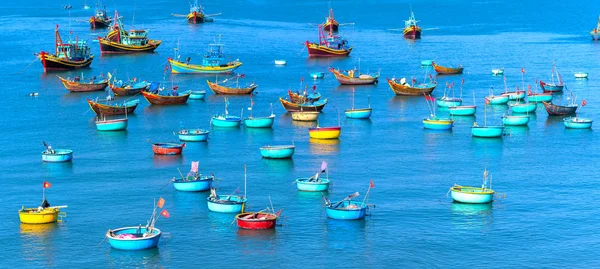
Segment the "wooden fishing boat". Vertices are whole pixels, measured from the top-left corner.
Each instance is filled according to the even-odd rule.
[[[331,31],[333,32],[338,31],[339,26],[339,22],[336,21],[334,17],[334,14],[332,9],[329,10],[329,15],[326,19],[324,23],[322,25],[323,30],[326,31]]]
[[[293,111],[295,112],[290,112],[293,120],[300,121],[315,121],[317,120],[320,113],[321,112],[315,111]]]
[[[162,40],[152,40],[147,38],[148,30],[125,30],[123,23],[116,10],[112,26],[108,34],[104,37],[99,36],[98,38],[101,54],[124,54],[131,53],[152,52],[161,44]]]
[[[574,77],[577,79],[587,79],[588,77],[588,73],[586,72],[574,72]]]
[[[109,229],[105,235],[112,248],[123,250],[143,250],[157,247],[160,238],[162,234],[161,230],[155,228],[155,224],[159,217],[169,218],[170,214],[166,209],[162,209],[159,214],[157,211],[164,207],[165,200],[161,197],[158,202],[154,207],[153,212],[145,227],[141,225],[113,229]]]
[[[321,94],[318,92],[316,92],[316,86],[313,86],[313,92],[308,92],[306,89],[303,93],[297,92],[293,92],[290,90],[288,90],[288,94],[292,103],[303,103],[308,102],[317,101],[321,98]]]
[[[595,41],[600,39],[600,15],[599,17],[596,28],[591,31],[590,34],[593,40]]]
[[[535,112],[537,108],[537,104],[535,103],[521,103],[517,102],[517,103],[509,105],[512,112],[517,113],[533,113]]]
[[[309,134],[310,138],[317,139],[337,139],[340,137],[341,133],[341,126],[324,127],[316,126],[318,127],[309,128]]]
[[[446,108],[450,107],[454,107],[459,106],[462,104],[462,100],[461,98],[457,98],[445,96],[438,98],[436,101],[437,106],[442,107],[446,107]]]
[[[188,92],[190,95],[189,99],[194,100],[202,100],[204,99],[206,95],[206,91],[203,90],[199,91],[195,91],[191,90]]]
[[[535,93],[529,92],[527,96],[527,101],[530,102],[534,103],[545,102],[551,102],[551,101],[553,98],[553,94],[549,92],[541,93]]]
[[[543,81],[540,81],[540,85],[543,91],[546,92],[559,92],[563,91],[564,85],[563,80],[562,82],[562,77],[556,68],[556,64],[553,64],[550,83],[547,83]],[[555,80],[555,75],[557,79],[557,81],[555,81]]]
[[[289,112],[303,111],[306,112],[311,111],[315,111],[320,112],[324,107],[327,103],[327,99],[310,102],[302,103],[300,104],[291,102],[280,97],[280,102],[285,109]]]
[[[155,155],[180,155],[185,147],[187,145],[184,143],[152,143],[152,149]]]
[[[118,131],[125,130],[128,126],[128,120],[127,118],[115,119],[106,119],[106,117],[101,118],[99,117],[95,122],[97,130],[100,131]]]
[[[139,100],[135,99],[135,100],[124,101],[121,103],[114,103],[109,100],[93,101],[87,98],[87,101],[91,109],[98,115],[103,115],[107,116],[116,115],[129,114],[133,113],[139,104]]]
[[[502,68],[500,69],[492,69],[492,74],[495,76],[499,76],[504,75],[504,69]]]
[[[417,24],[419,22],[415,19],[413,11],[411,13],[409,19],[405,22],[405,26],[403,30],[403,34],[405,38],[410,39],[420,39],[422,30],[421,29]]]
[[[569,117],[563,119],[563,122],[566,128],[575,129],[587,129],[591,128],[593,121],[592,119],[575,117]]]
[[[196,192],[209,190],[215,178],[214,175],[208,176],[204,176],[198,173],[198,168],[199,162],[192,161],[191,169],[185,177],[181,173],[181,178],[173,178],[172,181],[174,188],[179,191]]]
[[[463,186],[455,184],[455,185],[451,187],[449,191],[454,202],[462,203],[475,204],[479,204],[490,203],[493,201],[493,197],[496,192],[491,188],[492,184],[491,174],[489,181],[489,188],[487,187],[488,181],[488,172],[484,170],[484,177],[482,187]]]
[[[42,161],[45,162],[68,162],[72,160],[73,156],[73,150],[67,149],[52,149],[52,147],[43,142],[43,143],[46,148],[46,150],[42,152]]]
[[[187,142],[200,142],[207,141],[209,133],[209,131],[208,130],[200,129],[181,129],[175,134],[177,134],[180,141]]]
[[[351,52],[353,48],[348,45],[348,41],[339,36],[333,34],[331,30],[326,38],[324,32],[320,24],[319,29],[319,43],[315,43],[306,41],[305,45],[308,51],[309,57],[341,57],[348,56]]]
[[[69,70],[89,67],[95,57],[91,53],[90,48],[84,40],[75,39],[75,41],[70,40],[65,43],[62,41],[57,24],[55,31],[55,53],[53,54],[43,51],[36,55],[40,60],[45,71],[43,72],[61,70]]]
[[[230,128],[235,127],[239,127],[242,119],[242,117],[234,116],[228,114],[228,108],[229,102],[226,97],[225,99],[224,97],[225,105],[225,113],[220,115],[214,115],[211,119],[211,125],[215,126],[216,127],[225,127]]]
[[[190,63],[191,57],[186,58],[185,62],[180,60],[179,48],[175,48],[175,54],[174,58],[167,58],[170,65],[171,73],[176,74],[180,73],[189,74],[222,74],[231,73],[241,66],[243,63],[237,60],[231,61],[226,61],[223,49],[224,45],[220,43],[220,35],[219,38],[219,42],[213,44],[209,44],[209,48],[202,60],[202,64],[194,64]]]
[[[107,76],[108,76],[108,85],[114,94],[120,96],[129,96],[136,95],[140,93],[145,90],[148,90],[151,84],[151,83],[144,81],[137,81],[137,77],[127,81],[119,80],[109,72]]]
[[[42,203],[39,207],[35,208],[25,208],[24,206],[18,211],[20,222],[26,224],[41,224],[54,223],[62,220],[63,217],[66,217],[66,213],[60,211],[61,208],[67,208],[67,206],[51,206],[48,202],[45,197],[45,189],[49,188],[52,185],[48,182],[44,181],[42,191],[43,189]]]
[[[71,92],[83,92],[98,91],[102,91],[106,88],[108,84],[108,80],[104,79],[99,81],[95,81],[95,77],[88,82],[84,82],[83,75],[80,77],[76,77],[73,79],[68,78],[66,79],[58,76],[65,88]]]
[[[373,84],[377,83],[379,78],[380,74],[379,72],[371,74],[361,74],[354,70],[345,71],[337,70],[333,68],[330,68],[329,71],[334,74],[335,77],[341,85],[364,85]],[[358,77],[354,75],[358,73]]]
[[[292,158],[295,152],[295,147],[294,145],[290,145],[272,146],[268,145],[260,148],[260,151],[263,158],[275,159],[279,159]]]
[[[194,24],[198,24],[208,22],[213,22],[214,20],[212,17],[220,15],[220,13],[216,14],[206,14],[203,9],[202,5],[199,5],[197,0],[192,3],[194,4],[190,3],[190,9],[188,14],[186,15],[172,14],[173,16],[180,17],[186,17],[188,23]]]
[[[575,114],[577,110],[578,106],[577,104],[571,103],[565,106],[556,105],[549,102],[543,102],[544,105],[547,112],[550,116],[559,115],[566,115]]]
[[[454,67],[446,67],[438,65],[434,62],[433,61],[432,66],[433,66],[435,71],[440,75],[455,74],[462,74],[464,69],[460,64],[459,67],[452,68]]]
[[[214,83],[207,80],[207,83],[209,87],[215,94],[232,95],[239,95],[250,94],[259,86],[256,84],[252,83],[244,87],[240,87],[237,81],[240,77],[245,77],[242,75],[238,75],[234,78],[236,78],[236,87],[227,87],[222,85],[218,85],[218,83]],[[225,82],[227,81],[222,81]]]
[[[351,109],[349,109],[345,110],[345,115],[347,118],[360,119],[369,119],[372,114],[372,109],[370,105],[370,97],[368,102],[369,104],[368,108],[355,108],[355,101],[354,94],[355,96],[355,91],[353,88],[352,101],[352,105]]]
[[[244,213],[237,214],[235,218],[238,226],[243,229],[259,230],[268,229],[273,229],[275,226],[279,215],[273,213],[263,212],[248,212]]]
[[[528,115],[504,115],[502,118],[503,124],[506,126],[524,126],[528,124],[530,120],[530,116]]]
[[[429,95],[434,90],[438,83],[432,81],[428,83],[415,84],[414,80],[412,85],[406,83],[406,78],[398,79],[393,78],[391,79],[387,79],[389,85],[392,90],[396,95],[419,96],[424,94]]]
[[[156,90],[153,94],[153,92],[146,91],[142,91],[142,94],[149,103],[153,105],[172,105],[185,104],[189,98],[190,97],[190,93],[186,93],[179,95],[171,96],[173,95],[160,95]]]
[[[91,28],[94,29],[101,29],[106,28],[110,25],[111,19],[107,14],[106,7],[102,5],[102,1],[98,0],[96,4],[96,6],[95,15],[93,16],[88,20]]]

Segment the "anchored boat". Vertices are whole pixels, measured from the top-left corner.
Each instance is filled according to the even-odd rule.
[[[403,30],[403,34],[404,38],[411,39],[420,39],[422,30],[421,29],[417,24],[419,22],[415,19],[413,11],[412,13],[412,10],[409,19],[405,22],[405,26]]]
[[[319,139],[337,139],[340,137],[341,133],[341,126],[324,127],[316,126],[318,127],[309,128],[309,134],[310,138]]]
[[[202,90],[198,91],[196,91],[191,90],[187,92],[191,95],[190,96],[189,99],[194,100],[202,100],[204,99],[206,95],[206,91]]]
[[[244,212],[246,201],[247,203],[246,194],[246,183],[247,179],[246,170],[246,165],[244,165],[244,196],[234,195],[240,191],[238,187],[231,195],[217,195],[216,188],[211,188],[210,196],[207,199],[208,208],[210,211],[222,213],[239,213]]]
[[[494,138],[501,137],[503,133],[504,127],[505,126],[487,126],[487,116],[486,112],[487,110],[485,106],[484,107],[484,126],[479,126],[475,121],[474,124],[471,128],[471,132],[473,137],[489,138]]]
[[[46,150],[42,152],[42,161],[47,162],[68,162],[72,160],[73,156],[73,150],[67,149],[54,149],[49,145],[47,143],[43,142],[44,146],[45,146]]]
[[[116,115],[129,114],[133,113],[139,104],[139,100],[135,99],[135,100],[124,101],[120,103],[114,102],[110,99],[102,100],[97,100],[93,101],[89,99],[86,99],[91,109],[98,115]]]
[[[224,98],[225,104],[225,113],[221,115],[214,115],[211,119],[211,124],[216,127],[239,127],[241,122],[242,117],[234,116],[228,114],[228,108],[229,102],[227,98]],[[243,110],[242,108],[242,112],[243,114]]]
[[[124,130],[127,128],[128,124],[128,118],[126,117],[124,118],[108,119],[104,116],[103,118],[99,116],[95,122],[97,130],[100,131],[119,131]]]
[[[112,248],[123,250],[143,250],[157,247],[160,238],[162,234],[161,230],[154,227],[156,222],[159,217],[170,218],[170,213],[165,209],[163,209],[158,213],[159,208],[163,208],[165,201],[162,197],[154,207],[154,209],[150,219],[145,226],[133,226],[114,229],[109,229],[106,234],[108,241]]]
[[[110,73],[108,73],[108,85],[114,94],[118,96],[133,96],[138,94],[149,89],[151,83],[144,81],[139,81],[135,78],[125,81],[121,80],[117,80],[117,78]]]
[[[441,119],[436,116],[436,105],[433,103],[437,101],[435,98],[429,95],[425,95],[427,105],[430,112],[430,116],[422,121],[425,129],[438,130],[448,130],[452,129],[454,121],[451,119]]]
[[[329,14],[330,15],[326,18],[325,23],[322,24],[322,27],[324,31],[334,31],[332,32],[338,31],[339,26],[340,24],[335,20],[333,11],[330,7]]]
[[[116,10],[115,11],[114,22],[105,38],[100,36],[98,38],[101,54],[124,54],[131,53],[152,52],[161,44],[162,40],[153,40],[147,38],[148,30],[135,30],[133,29],[129,31],[125,30],[123,23]]]
[[[224,45],[220,43],[220,35],[219,37],[219,41],[213,44],[209,44],[209,48],[202,60],[202,64],[194,64],[190,63],[191,57],[186,58],[185,62],[180,60],[179,48],[175,49],[175,58],[167,58],[170,65],[171,73],[178,74],[176,73],[193,74],[214,74],[231,73],[241,66],[241,62],[237,60],[231,61],[226,61],[223,49]]]
[[[595,41],[600,39],[600,15],[599,17],[596,28],[591,31],[590,34],[593,40]]]
[[[460,106],[462,103],[462,98],[455,98],[454,95],[454,89],[453,91],[454,82],[450,84],[446,83],[446,87],[444,91],[444,95],[436,100],[436,102],[437,106],[442,107],[453,107]],[[451,88],[452,89],[453,95],[453,97],[450,97],[447,95]]]
[[[65,43],[62,40],[58,30],[60,26],[56,25],[55,34],[55,53],[53,54],[43,51],[36,55],[40,60],[45,71],[43,72],[61,70],[69,70],[89,67],[95,57],[91,53],[90,48],[84,40],[75,39],[75,41],[70,40]]]
[[[188,14],[186,15],[176,14],[172,14],[173,16],[178,17],[186,17],[188,23],[194,24],[198,24],[208,22],[212,22],[215,20],[211,17],[214,17],[220,15],[221,15],[221,13],[213,14],[206,14],[203,9],[202,5],[199,5],[197,0],[195,0],[193,4],[191,2],[190,5],[190,9]]]
[[[173,87],[170,93],[164,93],[166,92],[165,88],[159,88],[159,85],[156,83],[152,83],[148,91],[142,91],[142,94],[147,101],[152,105],[174,105],[185,104],[190,97],[190,93],[186,93],[180,94],[177,92],[178,86]]]
[[[326,38],[321,25],[319,25],[319,43],[315,43],[306,41],[305,45],[308,51],[309,57],[339,57],[348,56],[351,52],[353,48],[348,45],[348,41],[337,35],[334,35],[332,31],[330,30]]]
[[[575,117],[574,117],[563,118],[563,122],[566,128],[577,129],[587,129],[591,128],[593,121],[592,119]]]
[[[528,115],[504,115],[502,118],[503,124],[506,126],[524,126],[528,124],[530,120],[530,116]]]
[[[504,68],[500,68],[502,69],[492,69],[492,74],[495,76],[499,76],[504,75]]]
[[[371,181],[366,195],[362,202],[356,201],[351,200],[361,195],[357,192],[351,194],[339,202],[335,203],[331,203],[329,199],[324,197],[326,207],[326,211],[327,217],[332,219],[347,220],[356,220],[364,218],[370,206],[367,204],[370,191],[374,186],[373,182]]]
[[[335,77],[341,85],[363,85],[374,84],[378,83],[378,79],[380,75],[380,72],[369,74],[363,74],[358,70],[349,70],[347,71],[337,70],[333,68],[330,68],[329,71],[334,74]]]
[[[492,188],[492,178],[490,174],[489,179],[489,188],[487,187],[488,183],[488,172],[486,169],[483,174],[484,175],[482,187],[463,186],[455,184],[455,185],[451,187],[449,191],[451,194],[452,199],[456,202],[461,203],[477,204],[492,203],[495,192]]]
[[[397,95],[417,96],[425,94],[427,95],[431,94],[437,85],[437,83],[431,79],[429,83],[423,83],[417,84],[416,78],[412,80],[412,85],[406,82],[406,78],[396,79],[395,77],[391,79],[387,79],[389,85],[393,92]]]
[[[506,95],[499,95],[497,96],[493,94],[493,88],[490,88],[489,93],[491,94],[485,97],[485,103],[491,105],[504,105],[508,103],[509,99],[510,98]]]
[[[209,133],[209,131],[208,130],[200,129],[182,129],[177,132],[178,137],[180,141],[189,142],[200,142],[207,141]]]
[[[109,26],[112,19],[107,15],[106,7],[102,5],[102,1],[98,0],[96,4],[95,15],[93,16],[88,20],[92,29],[98,29],[105,28]]]
[[[253,114],[253,107],[254,103],[253,101],[252,94],[250,99],[251,103],[250,107],[248,108],[250,112],[250,116],[248,118],[244,119],[244,125],[249,128],[271,128],[274,123],[275,115],[273,112],[273,108],[271,103],[271,113],[269,116],[263,117],[253,117],[252,112]]]
[[[318,112],[322,111],[322,110],[327,103],[327,99],[315,101],[311,101],[303,103],[294,103],[284,99],[280,97],[280,102],[285,109],[289,112],[304,111],[314,111]]]
[[[440,75],[459,74],[463,73],[464,68],[460,65],[457,67],[446,67],[438,65],[434,62],[433,61],[432,65],[435,71]]]
[[[354,99],[355,94],[355,90],[353,88],[352,99],[352,108],[350,109],[345,110],[345,115],[347,118],[360,119],[369,119],[372,113],[372,109],[370,103],[370,97],[368,97],[368,101],[369,105],[368,108],[355,108],[355,97]]]
[[[220,85],[218,81],[215,81],[214,83],[207,80],[208,87],[216,94],[231,95],[236,95],[251,94],[258,86],[257,84],[253,83],[240,88],[239,82],[239,78],[243,78],[246,76],[243,74],[239,74],[231,79],[235,79],[235,87],[231,87]],[[225,79],[220,83],[225,83],[229,81],[229,79]]]
[[[540,85],[543,91],[546,92],[559,92],[563,91],[564,85],[563,81],[562,80],[562,76],[558,72],[556,68],[556,64],[553,64],[552,70],[551,79],[550,83],[545,83],[544,81],[540,81]],[[557,81],[555,81],[555,80],[555,75],[557,79]]]
[[[168,143],[164,142],[162,143],[152,143],[152,147],[154,154],[159,155],[179,155],[182,153],[183,149],[186,145],[185,143]]]
[[[54,223],[58,221],[62,221],[62,218],[66,217],[66,213],[60,211],[61,208],[67,208],[67,206],[51,206],[48,202],[45,197],[45,189],[50,188],[51,184],[48,182],[44,181],[42,186],[43,194],[42,198],[42,203],[39,207],[35,208],[25,208],[24,206],[18,211],[19,215],[20,222],[26,224],[41,224]]]
[[[328,189],[330,182],[328,175],[327,163],[324,160],[321,165],[320,173],[319,171],[313,176],[306,178],[299,178],[295,180],[297,188],[300,191],[315,192],[319,192],[328,191]],[[326,173],[326,178],[321,178],[320,175],[324,173]]]
[[[292,111],[294,112],[290,112],[293,120],[300,121],[315,121],[317,120],[320,113],[321,112],[315,111]]]
[[[293,145],[288,145],[272,146],[268,145],[260,148],[260,151],[263,158],[274,159],[279,159],[292,158],[295,152],[295,146]]]
[[[206,191],[210,189],[213,182],[215,178],[214,175],[208,176],[204,176],[198,173],[199,162],[197,160],[196,162],[192,161],[191,164],[191,169],[185,177],[180,172],[181,178],[173,178],[172,181],[174,188],[179,191],[193,192]]]
[[[104,79],[98,80],[97,81],[95,76],[88,81],[84,79],[82,73],[81,77],[77,76],[72,79],[68,78],[66,79],[62,77],[58,76],[64,86],[68,91],[73,92],[85,92],[98,91],[102,91],[106,88],[108,84],[108,80]]]

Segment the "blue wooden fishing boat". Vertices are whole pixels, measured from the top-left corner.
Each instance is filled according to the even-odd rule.
[[[267,145],[260,148],[260,151],[263,158],[278,159],[292,158],[295,152],[295,147],[294,145],[290,145],[274,146]]]
[[[232,73],[243,64],[239,60],[227,61],[223,50],[224,45],[220,43],[220,35],[219,40],[216,44],[209,44],[209,48],[202,60],[202,64],[196,64],[190,63],[192,57],[187,57],[185,61],[180,59],[179,48],[175,48],[175,54],[174,58],[168,58],[172,73],[197,74],[211,74]]]
[[[214,181],[214,175],[208,176],[204,176],[198,173],[199,162],[191,162],[191,169],[189,173],[185,177],[180,172],[181,178],[173,178],[172,180],[174,188],[179,191],[186,191],[191,192],[206,191],[210,189],[213,181]]]
[[[475,115],[476,111],[476,106],[474,105],[472,106],[460,106],[448,107],[449,114],[453,116],[470,116]]]
[[[180,141],[189,142],[198,142],[207,141],[209,133],[209,131],[208,130],[200,129],[182,129],[175,134],[177,134]]]
[[[502,117],[503,124],[509,126],[522,126],[527,125],[530,120],[530,116],[528,115],[506,115]]]
[[[345,115],[347,118],[360,119],[369,119],[372,114],[372,109],[370,105],[370,98],[368,98],[369,107],[367,108],[355,108],[355,101],[354,94],[355,96],[355,91],[353,88],[352,101],[352,108],[350,109],[345,110]]]
[[[535,103],[520,103],[518,102],[514,104],[510,104],[511,111],[515,113],[534,113],[537,107],[537,104]]]
[[[153,212],[150,219],[145,226],[133,226],[114,229],[109,229],[106,234],[108,241],[112,248],[123,250],[143,250],[157,247],[162,233],[159,229],[155,228],[155,224],[159,217],[169,218],[170,214],[166,209],[162,209],[159,213],[157,210],[164,207],[165,200],[161,197],[154,207]]]
[[[102,118],[98,117],[98,118],[95,122],[98,131],[118,131],[125,130],[128,126],[128,118],[116,119],[106,119],[106,117]]]
[[[527,97],[527,101],[530,102],[536,103],[545,102],[551,102],[551,101],[553,98],[553,94],[549,92],[547,93],[533,93],[529,90]]]
[[[145,227],[126,227],[107,231],[106,237],[108,241],[112,248],[123,250],[141,250],[153,248],[157,247],[160,238],[162,233],[159,229],[155,228],[149,229]]]
[[[509,100],[514,100],[512,101],[521,100],[525,97],[525,91],[521,91],[517,90],[518,91],[510,92],[506,92],[501,95],[507,96]]]
[[[591,128],[593,121],[592,119],[575,117],[569,117],[563,119],[563,122],[566,128],[575,129],[587,129]]]
[[[326,73],[323,72],[311,72],[310,75],[311,78],[316,79],[322,79],[324,78],[324,74]]]
[[[480,204],[488,203],[492,202],[495,191],[491,188],[492,184],[492,179],[489,175],[489,188],[487,187],[488,183],[488,174],[487,169],[484,173],[484,177],[482,187],[462,186],[456,184],[450,188],[449,192],[451,193],[451,196],[454,201],[459,203]]]
[[[228,114],[228,107],[229,103],[226,97],[225,99],[225,114],[223,115],[216,115],[211,118],[211,124],[216,127],[229,127],[227,128],[235,127],[239,127],[241,122],[242,118],[237,116],[232,116]]]
[[[560,75],[556,69],[556,65],[554,62],[552,69],[551,80],[550,84],[543,81],[540,81],[540,85],[544,93],[545,92],[551,92],[549,93],[556,92],[561,92],[565,86],[562,80],[562,76]],[[558,80],[556,82],[555,79],[555,74]]]
[[[189,93],[190,94],[189,99],[194,100],[202,100],[204,99],[206,95],[206,91],[202,90],[200,91],[196,91],[190,90]]]
[[[306,178],[299,178],[295,180],[297,187],[299,191],[316,192],[320,192],[327,191],[329,186],[330,181],[328,175],[327,163],[323,160],[320,171],[313,176]],[[326,173],[326,178],[321,178],[320,175],[324,173]]]
[[[44,142],[43,143],[46,148],[46,150],[42,152],[42,161],[47,162],[67,162],[72,160],[73,155],[73,151],[68,149],[54,149],[49,145]]]

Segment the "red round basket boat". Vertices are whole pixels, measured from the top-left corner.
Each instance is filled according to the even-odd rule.
[[[247,212],[236,215],[236,219],[238,227],[245,229],[257,230],[266,229],[273,229],[276,224],[278,216],[276,214],[259,212]]]
[[[184,146],[185,148],[185,143],[180,144],[176,143],[153,143],[152,148],[154,153],[158,155],[179,155],[182,153]]]

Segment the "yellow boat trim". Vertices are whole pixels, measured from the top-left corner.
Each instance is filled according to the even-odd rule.
[[[457,185],[455,185],[451,187],[450,190],[454,192],[458,192],[462,193],[480,195],[485,195],[494,194],[495,192],[494,190],[490,189],[484,189],[479,187],[463,186]],[[461,189],[466,189],[477,190],[480,192],[474,192],[464,191]]]
[[[152,47],[156,48],[163,42],[160,40],[148,40],[148,44],[143,46],[129,45],[123,45],[123,44],[107,40],[108,39],[100,39],[100,43],[104,45],[107,45],[111,46],[125,50],[134,51],[143,51],[147,50]]]
[[[242,65],[242,62],[236,62],[232,65],[229,65],[225,67],[219,66],[205,66],[199,65],[187,64],[177,61],[171,59],[169,62],[171,65],[182,68],[197,71],[224,71],[231,70],[237,68]],[[172,73],[180,73],[178,72],[172,68],[172,70],[171,68]]]
[[[353,47],[351,47],[347,50],[340,50],[328,48],[329,47],[319,45],[314,43],[310,43],[309,46],[309,48],[324,51],[335,54],[344,55],[344,54],[348,54],[352,51]]]

